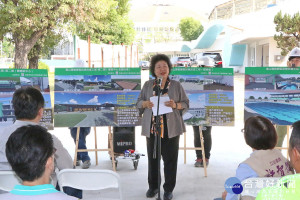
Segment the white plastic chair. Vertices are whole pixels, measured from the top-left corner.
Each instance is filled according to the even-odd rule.
[[[240,199],[244,196],[249,196],[255,198],[258,194],[259,192],[262,188],[275,186],[280,179],[282,177],[258,177],[254,178],[249,178],[243,181],[242,182],[243,190],[241,194],[239,195],[238,199]]]
[[[63,191],[61,187],[67,186],[78,189],[85,190],[101,190],[113,188],[118,189],[119,193],[119,196],[121,200],[123,199],[120,177],[117,173],[110,170],[90,169],[63,169],[65,170],[61,170],[58,174],[58,182],[60,187],[60,191]]]
[[[7,192],[11,191],[14,187],[15,185],[19,185],[23,183],[22,182],[20,178],[16,175],[14,171],[0,171],[0,190],[7,191]]]

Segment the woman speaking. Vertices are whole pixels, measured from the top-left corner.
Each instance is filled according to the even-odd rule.
[[[153,156],[153,151],[155,142],[155,134],[158,134],[161,138],[161,153],[164,164],[164,168],[165,182],[163,186],[164,190],[164,200],[169,200],[173,198],[173,194],[172,193],[176,183],[177,165],[179,145],[179,138],[182,133],[185,132],[185,126],[182,117],[183,113],[189,108],[189,100],[184,91],[180,83],[177,81],[169,79],[169,74],[172,68],[172,65],[169,58],[163,54],[157,54],[151,58],[150,67],[151,74],[155,77],[155,80],[150,80],[145,83],[139,96],[137,103],[137,107],[141,116],[143,113],[142,122],[142,135],[147,136],[148,171],[148,180],[149,188],[146,194],[146,197],[150,198],[155,196],[158,192],[158,155]],[[152,112],[153,102],[150,101],[150,97],[157,96],[159,91],[162,98],[163,97],[168,96],[170,100],[165,102],[165,106],[172,108],[172,112],[158,116],[160,124],[160,131],[157,131],[156,126],[157,119]]]

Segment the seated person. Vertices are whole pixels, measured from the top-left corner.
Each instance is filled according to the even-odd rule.
[[[241,182],[247,178],[260,177],[279,177],[287,175],[293,174],[293,172],[289,166],[289,161],[284,157],[280,151],[274,148],[277,143],[277,134],[273,125],[267,118],[260,116],[255,116],[247,119],[244,126],[244,137],[247,145],[249,145],[253,150],[249,158],[248,158],[239,165],[236,171],[236,176]],[[222,195],[222,199],[230,200],[237,199],[237,195],[228,193],[225,190]]]
[[[300,199],[300,121],[298,121],[293,124],[293,128],[291,136],[289,142],[289,148],[288,152],[289,154],[292,167],[294,168],[297,174],[293,175],[286,176],[280,179],[280,183],[279,181],[280,186],[274,187],[270,187],[262,189],[259,193],[256,199],[261,200],[265,199],[280,200],[289,200]]]
[[[51,134],[47,132],[47,130],[42,127],[37,125],[33,126],[23,126],[14,131],[10,136],[6,144],[6,156],[10,165],[15,172],[22,180],[22,185],[16,185],[10,193],[0,194],[0,200],[48,200],[52,199],[59,200],[73,200],[77,199],[56,190],[53,185],[50,184],[50,176],[54,169],[54,154],[56,150],[53,145],[53,140]]]
[[[44,98],[42,94],[38,89],[31,87],[27,87],[25,88],[20,88],[15,91],[13,95],[12,102],[15,116],[17,120],[12,125],[6,126],[0,129],[0,133],[1,137],[0,142],[0,170],[11,170],[11,166],[9,164],[5,154],[6,143],[10,135],[18,128],[23,126],[32,125],[38,125],[40,122],[43,116],[45,102]],[[73,168],[72,159],[68,152],[64,147],[61,142],[56,136],[52,135],[55,149],[56,147],[55,158],[55,167],[59,170]],[[77,189],[68,187],[64,187],[64,192],[70,195],[78,198],[82,198],[82,191]],[[53,181],[53,185],[58,189],[59,189],[56,178],[56,174],[54,172],[51,177]]]

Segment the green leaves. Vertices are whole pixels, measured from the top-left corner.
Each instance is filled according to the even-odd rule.
[[[90,36],[93,43],[107,43],[112,42],[112,44],[120,44],[122,43],[127,44],[131,44],[135,36],[135,32],[133,28],[133,23],[129,20],[127,16],[129,9],[128,0],[106,0],[106,5],[105,9],[106,13],[94,15],[91,19],[84,23],[78,23],[76,26],[76,34],[82,39],[87,39],[88,35]],[[103,9],[103,4],[98,5]]]
[[[181,19],[180,23],[179,24],[180,33],[183,38],[185,41],[189,41],[197,39],[199,36],[203,31],[204,30],[202,25],[201,25],[200,21],[198,21],[191,17],[187,17],[189,18],[185,18]]]
[[[277,47],[282,49],[281,54],[282,55],[284,56],[288,54],[293,48],[297,46],[300,41],[300,16],[299,12],[295,14],[292,16],[288,14],[284,14],[284,16],[282,16],[281,10],[274,18],[274,22],[276,26],[275,30],[279,33],[274,35],[274,40],[277,41]]]

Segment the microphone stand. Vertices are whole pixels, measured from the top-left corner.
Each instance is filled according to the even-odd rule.
[[[161,125],[160,121],[159,108],[160,99],[161,89],[160,87],[161,83],[159,83],[159,78],[158,80],[157,88],[158,92],[157,109],[156,122],[156,126],[157,134],[155,134],[154,148],[153,155],[153,159],[156,159],[156,154],[157,156],[158,174],[158,195],[157,200],[161,200],[160,195],[160,191],[161,177],[160,173],[161,157],[161,129],[160,125]]]

